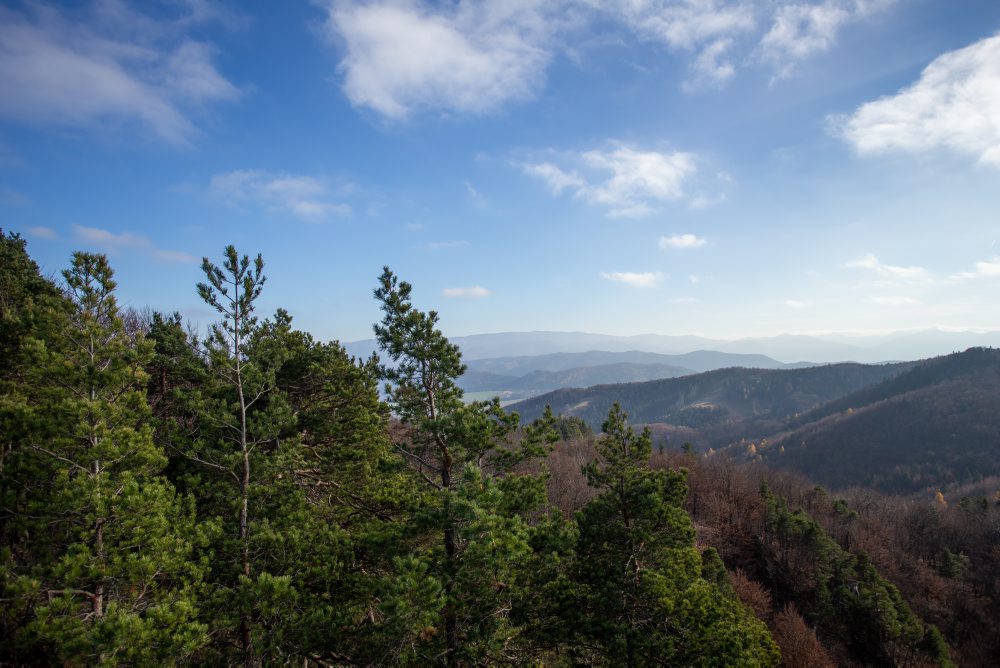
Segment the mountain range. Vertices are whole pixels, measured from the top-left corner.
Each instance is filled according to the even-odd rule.
[[[688,335],[676,336],[652,334],[620,336],[575,332],[512,332],[450,337],[451,342],[460,346],[465,362],[483,359],[597,351],[617,352],[638,351],[675,355],[701,350],[731,353],[765,355],[783,363],[803,362],[824,363],[851,361],[865,363],[924,359],[976,347],[1000,347],[1000,332],[954,331],[933,328],[873,335],[869,334],[836,333],[817,335],[786,334],[777,336],[725,340]],[[349,354],[365,358],[378,348],[372,339],[344,343]]]
[[[497,395],[506,401],[526,398],[554,389],[672,378],[727,367],[763,368],[768,369],[798,367],[802,365],[785,365],[764,355],[744,355],[712,351],[696,351],[680,355],[669,355],[637,351],[618,352],[590,351],[579,353],[554,353],[542,355],[492,358],[467,361],[467,372],[457,380],[469,399],[486,398]]]
[[[864,485],[888,493],[924,493],[935,490],[992,495],[1000,486],[1000,349],[976,348],[923,361],[876,365],[838,364],[799,369],[724,369],[671,379],[555,391],[511,405],[527,420],[539,415],[547,404],[559,415],[580,417],[597,429],[612,404],[618,401],[634,423],[649,425],[661,446],[675,448],[688,441],[703,453],[719,449],[739,458],[763,460],[769,467],[793,469],[832,489]]]

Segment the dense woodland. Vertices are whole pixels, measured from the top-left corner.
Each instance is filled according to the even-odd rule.
[[[374,325],[381,356],[361,361],[296,329],[287,311],[261,318],[254,305],[266,286],[263,261],[225,248],[220,264],[204,260],[204,282],[192,287],[219,315],[210,333],[193,332],[177,314],[140,314],[118,308],[112,270],[105,256],[76,252],[58,281],[42,276],[17,234],[0,235],[0,560],[0,656],[9,664],[353,664],[733,665],[991,665],[1000,653],[1000,508],[993,498],[902,500],[862,490],[835,496],[801,478],[729,459],[654,448],[650,430],[635,431],[618,405],[607,411],[599,434],[582,420],[543,414],[528,424],[495,401],[465,402],[456,382],[464,370],[459,350],[437,329],[438,315],[412,307],[411,286],[386,269],[373,285],[382,320]]]

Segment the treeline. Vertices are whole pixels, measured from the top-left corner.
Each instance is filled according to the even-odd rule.
[[[412,307],[410,286],[385,269],[374,291],[384,317],[374,328],[384,359],[353,360],[335,343],[323,343],[296,329],[285,310],[260,320],[254,306],[266,283],[262,264],[227,248],[220,266],[205,260],[198,295],[219,314],[217,324],[204,336],[188,329],[178,314],[139,317],[118,307],[112,270],[104,256],[77,252],[58,284],[42,276],[18,235],[0,233],[0,561],[0,660],[13,664],[305,664],[778,665],[779,651],[767,627],[739,597],[716,550],[696,548],[694,524],[683,506],[689,489],[684,468],[650,468],[650,433],[634,433],[617,407],[609,413],[602,437],[587,436],[585,426],[546,415],[528,425],[493,402],[464,403],[455,382],[464,370],[459,351],[437,330],[437,314]],[[562,435],[589,440],[588,457],[575,468],[587,487],[576,513],[564,514],[551,494],[556,474],[546,459]]]

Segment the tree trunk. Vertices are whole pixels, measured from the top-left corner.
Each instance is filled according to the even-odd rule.
[[[457,666],[457,653],[459,645],[457,622],[453,598],[457,548],[455,537],[455,528],[451,516],[450,497],[446,497],[446,523],[444,529],[444,543],[446,555],[446,576],[445,587],[446,603],[443,613],[446,635],[446,665],[451,666]],[[450,493],[451,463],[451,458],[445,449],[445,455],[441,470],[442,484],[443,488]]]

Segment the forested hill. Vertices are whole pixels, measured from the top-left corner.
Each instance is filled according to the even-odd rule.
[[[499,390],[516,391],[547,391],[567,387],[586,387],[600,384],[644,381],[690,375],[696,372],[686,368],[662,364],[642,364],[622,362],[613,364],[605,364],[572,368],[564,370],[535,370],[520,376],[507,376],[474,369],[469,370],[459,378],[459,386],[469,392],[495,391]]]
[[[1000,349],[973,348],[964,352],[928,360],[896,377],[844,397],[795,420],[790,431],[757,450],[769,465],[793,468],[831,486],[865,485],[896,494],[938,489],[950,490],[963,485],[994,487],[995,478],[1000,475]]]
[[[665,423],[695,427],[722,424],[750,418],[787,419],[860,389],[883,381],[910,367],[910,363],[871,365],[846,363],[797,369],[762,369],[730,368],[677,378],[637,383],[597,386],[584,389],[563,389],[516,403],[510,408],[529,418],[542,413],[548,404],[556,414],[580,417],[593,427],[598,427],[610,406],[618,401],[637,423]]]

